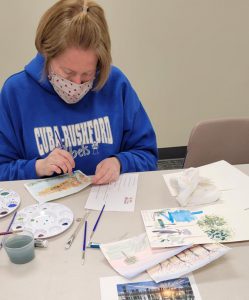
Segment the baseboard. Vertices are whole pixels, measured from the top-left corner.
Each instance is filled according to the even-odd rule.
[[[164,159],[185,158],[187,150],[187,146],[180,146],[178,147],[174,147],[158,148],[159,160]]]

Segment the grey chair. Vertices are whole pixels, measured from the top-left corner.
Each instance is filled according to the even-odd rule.
[[[192,129],[187,148],[187,152],[183,168],[196,167],[221,160],[225,160],[231,164],[242,164],[249,163],[249,118],[229,118],[225,119],[221,119],[205,121],[199,123]]]

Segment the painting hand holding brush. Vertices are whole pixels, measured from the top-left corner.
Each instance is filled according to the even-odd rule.
[[[73,173],[73,168],[75,168],[75,162],[72,156],[69,152],[64,149],[63,144],[56,130],[55,133],[60,147],[56,147],[48,156],[43,159],[38,159],[35,166],[36,170],[37,176],[41,177],[54,175],[52,174],[56,173],[57,174],[68,173],[69,175]]]

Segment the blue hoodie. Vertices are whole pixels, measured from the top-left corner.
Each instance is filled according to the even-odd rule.
[[[0,180],[12,180],[37,178],[35,167],[36,160],[48,156],[53,149],[60,146],[56,133],[59,135],[65,149],[71,153],[74,158],[77,169],[88,175],[93,175],[98,163],[108,157],[114,156],[118,158],[121,164],[121,172],[131,172],[155,170],[157,162],[157,148],[155,134],[149,119],[143,107],[129,81],[119,69],[113,66],[108,79],[101,91],[89,91],[82,100],[75,104],[68,104],[63,101],[54,90],[47,78],[41,80],[44,66],[44,58],[39,53],[25,68],[22,72],[13,75],[4,83],[0,96]]]

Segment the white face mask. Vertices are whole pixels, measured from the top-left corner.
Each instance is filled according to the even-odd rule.
[[[51,72],[48,77],[51,84],[56,92],[66,103],[70,104],[74,104],[80,101],[91,89],[93,85],[93,80],[86,82],[82,84],[79,84],[72,82],[53,72]]]

